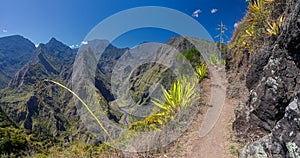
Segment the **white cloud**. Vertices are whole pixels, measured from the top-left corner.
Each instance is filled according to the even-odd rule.
[[[211,10],[212,15],[213,14],[217,12],[219,10],[215,8],[214,8],[212,9]]]
[[[88,44],[88,42],[86,41],[82,41],[81,44],[84,45]]]
[[[72,49],[75,49],[81,47],[77,44],[75,45],[68,46]]]
[[[36,49],[39,45],[40,44],[35,44]]]
[[[3,33],[7,33],[8,31],[5,29],[2,30]]]
[[[238,24],[239,23],[234,23],[234,28],[237,28]]]
[[[199,15],[202,11],[199,9],[198,9],[194,11],[192,15],[194,17],[199,17]]]

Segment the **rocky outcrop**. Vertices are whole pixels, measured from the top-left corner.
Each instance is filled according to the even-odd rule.
[[[268,37],[268,43],[264,46],[250,58],[252,59],[251,64],[245,79],[247,88],[249,92],[247,103],[239,105],[235,112],[235,119],[233,126],[238,138],[251,142],[246,146],[241,157],[299,157],[300,150],[300,135],[299,102],[298,98],[300,93],[300,67],[299,63],[300,59],[300,1],[296,0],[286,0],[285,8],[282,16],[286,17],[280,34],[276,38],[272,37]]]
[[[34,132],[36,134],[43,136],[55,137],[59,140],[63,140],[67,142],[72,141],[85,141],[91,136],[85,132],[86,130],[78,118],[79,117],[72,101],[72,96],[64,90],[43,81],[45,79],[50,79],[59,81],[68,84],[72,71],[72,64],[75,58],[77,51],[72,49],[53,38],[46,44],[40,44],[27,64],[16,73],[14,77],[10,82],[8,87],[0,92],[0,106],[10,119],[15,122],[17,127],[23,129]],[[70,129],[75,129],[71,131]]]
[[[299,96],[293,98],[293,100],[286,108],[284,117],[279,121],[271,131],[271,133],[256,141],[252,143],[245,148],[243,152],[242,157],[269,157],[276,158],[289,157],[293,157],[297,158],[300,157],[300,103],[300,99],[298,99]]]
[[[55,76],[61,76],[63,80],[69,79],[66,77],[71,75],[70,69],[75,58],[77,51],[70,48],[62,43],[58,41],[53,37],[47,44],[40,44],[38,48],[35,50],[33,55],[29,61],[17,72],[9,83],[7,88],[20,88],[23,84],[28,85],[35,85],[36,80],[40,80],[46,78],[51,78]]]

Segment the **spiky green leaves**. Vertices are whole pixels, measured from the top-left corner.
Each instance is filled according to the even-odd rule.
[[[160,109],[158,113],[155,113],[147,117],[145,120],[136,122],[132,124],[129,128],[129,129],[137,131],[154,130],[158,129],[172,119],[180,110],[184,110],[186,107],[190,105],[192,101],[196,99],[195,88],[196,83],[195,81],[189,82],[187,77],[183,77],[178,80],[177,80],[171,85],[169,90],[168,90],[163,87],[162,88],[163,95],[163,99],[155,99],[151,100],[154,104],[155,105]]]
[[[198,82],[202,81],[204,78],[208,76],[207,67],[204,63],[199,64],[197,67],[196,65],[195,71],[198,77]]]
[[[194,98],[195,87],[195,83],[192,83],[188,82],[186,78],[184,78],[180,80],[176,80],[170,87],[170,90],[166,90],[166,89],[162,87],[163,95],[164,93],[164,98],[163,100],[155,99],[152,100],[153,103],[160,108],[167,114],[169,114],[174,115],[177,111],[185,108]]]
[[[276,36],[279,35],[280,32],[282,28],[283,24],[283,23],[285,19],[283,16],[280,16],[277,20],[276,22],[271,22],[273,23],[267,22],[267,29],[266,27],[267,34]]]

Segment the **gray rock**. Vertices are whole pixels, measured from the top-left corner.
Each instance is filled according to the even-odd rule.
[[[280,35],[275,38],[266,39],[268,42],[258,51],[250,56],[248,61],[250,66],[246,75],[246,86],[249,93],[248,101],[239,108],[235,110],[235,119],[233,124],[233,128],[239,140],[250,142],[243,150],[241,157],[300,157],[300,113],[299,109],[300,81],[300,19],[300,0],[285,0],[281,2],[282,12],[278,11],[285,19],[284,25]]]
[[[245,147],[242,153],[241,157],[246,158],[251,157],[255,158],[262,157],[268,157],[277,158],[287,157],[296,158],[300,157],[300,139],[299,141],[300,135],[300,116],[299,101],[296,96],[295,99],[286,107],[286,111],[284,116],[276,125],[273,129],[271,133],[258,140],[251,143]]]

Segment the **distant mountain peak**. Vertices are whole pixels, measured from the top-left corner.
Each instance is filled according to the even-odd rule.
[[[1,60],[0,69],[1,69],[0,76],[0,89],[6,87],[9,82],[9,80],[13,78],[14,74],[23,66],[28,62],[34,51],[36,49],[34,44],[29,40],[20,35],[10,35],[12,36],[1,37],[0,40],[0,62]]]
[[[19,35],[9,35],[11,36],[2,37],[5,38],[25,38],[23,36]]]
[[[56,39],[57,38],[52,37],[49,41],[49,42],[44,45],[47,49],[48,48],[56,50],[61,50],[70,49],[69,46],[68,46],[61,42]]]
[[[52,37],[49,41],[49,43],[54,42],[60,42],[54,37]]]
[[[17,42],[24,42],[24,40],[27,44],[30,43],[30,45],[34,46],[34,45],[31,41],[24,37],[20,35],[12,35],[10,36],[0,37],[0,40],[3,42],[14,42],[12,41]]]
[[[59,43],[64,44],[56,39],[56,38],[52,37],[47,44]]]

